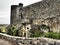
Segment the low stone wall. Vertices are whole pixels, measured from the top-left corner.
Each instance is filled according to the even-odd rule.
[[[48,38],[40,37],[32,38],[20,37],[11,36],[9,35],[0,33],[0,39],[4,39],[12,42],[15,41],[14,43],[17,45],[60,45],[60,40],[57,40]]]
[[[20,39],[16,39],[20,45],[60,45],[60,40],[55,40],[47,38],[41,37],[37,38],[30,38]]]

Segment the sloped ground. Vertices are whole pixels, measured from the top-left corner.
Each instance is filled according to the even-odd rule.
[[[0,45],[12,45],[10,42],[2,39],[0,39]]]
[[[7,37],[6,35],[2,33],[1,35],[0,33],[0,45],[17,45],[16,41],[10,37],[10,39],[8,35]]]
[[[16,43],[15,42],[3,39],[0,39],[0,45],[16,45]]]

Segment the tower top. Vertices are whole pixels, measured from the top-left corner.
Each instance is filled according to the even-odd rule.
[[[22,7],[23,7],[23,3],[19,3],[19,6]]]

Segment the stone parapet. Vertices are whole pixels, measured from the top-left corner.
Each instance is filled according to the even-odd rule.
[[[21,37],[12,36],[5,34],[0,33],[0,39],[4,39],[10,41],[17,41],[15,43],[18,45],[60,45],[60,40],[53,39],[42,37],[31,38]]]

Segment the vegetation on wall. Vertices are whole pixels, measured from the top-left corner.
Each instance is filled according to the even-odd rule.
[[[45,34],[45,37],[56,39],[60,39],[60,33],[53,32],[49,32]]]
[[[30,32],[30,34],[31,32],[30,37],[42,37],[43,36],[44,37],[56,39],[60,39],[60,33],[54,32],[49,32],[45,33],[41,31],[39,27],[35,27],[37,28],[31,30]],[[18,33],[16,27],[14,26],[12,26],[7,29],[5,28],[0,28],[0,33],[5,33],[13,36],[21,36],[19,34],[21,33]],[[23,31],[22,30],[22,32],[23,32]],[[17,34],[18,34],[19,35],[17,35]]]
[[[6,32],[6,33],[10,35],[15,36],[17,35],[17,31],[15,27],[13,26],[12,26],[8,28]]]
[[[44,35],[44,33],[43,32],[39,30],[35,30],[31,35],[31,37],[40,37]]]
[[[6,27],[1,27],[0,29],[0,33],[5,33],[6,31]]]

